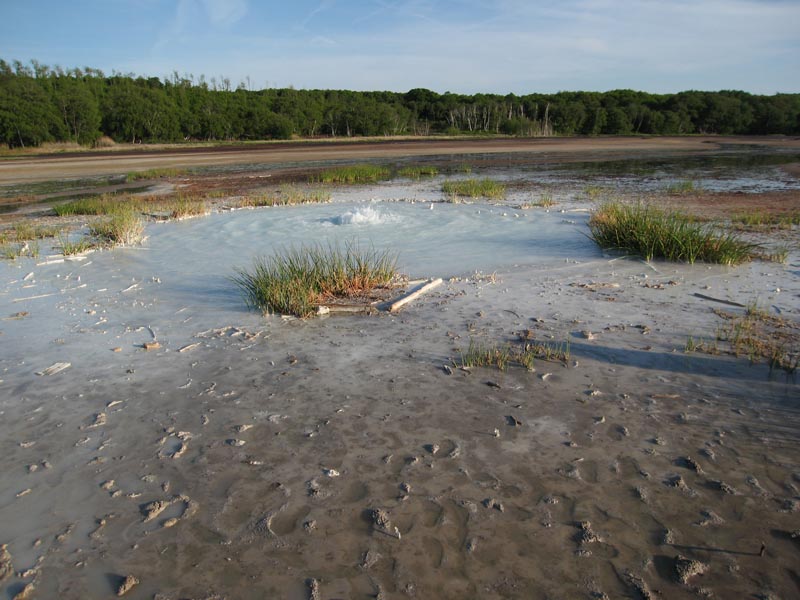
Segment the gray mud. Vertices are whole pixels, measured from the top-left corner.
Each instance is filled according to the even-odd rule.
[[[494,275],[468,276],[471,267],[396,315],[338,316],[302,321],[249,314],[222,279],[206,290],[194,272],[183,289],[179,271],[159,242],[192,223],[158,225],[148,247],[92,254],[83,262],[38,266],[32,260],[3,265],[0,289],[0,456],[0,537],[14,570],[0,584],[8,598],[34,583],[32,598],[110,598],[128,581],[138,580],[124,598],[615,598],[648,595],[667,598],[794,597],[800,580],[800,545],[794,537],[800,509],[800,423],[797,381],[746,359],[684,352],[687,337],[712,338],[719,323],[713,304],[694,293],[746,304],[753,301],[786,319],[800,320],[800,255],[793,249],[786,265],[759,263],[734,268],[653,264],[587,251],[496,268]],[[459,369],[451,362],[472,338],[488,344],[512,342],[525,329],[537,339],[571,344],[568,363],[536,361],[534,370]],[[426,276],[424,255],[410,260],[413,276]]]

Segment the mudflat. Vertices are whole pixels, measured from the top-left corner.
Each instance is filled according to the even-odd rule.
[[[755,137],[733,136],[631,137],[502,139],[426,140],[326,142],[270,143],[241,146],[179,149],[100,151],[76,154],[23,157],[0,161],[0,185],[20,184],[51,179],[90,177],[123,173],[154,168],[184,168],[250,164],[307,163],[317,161],[345,160],[350,161],[418,156],[528,153],[534,155],[533,160],[551,160],[555,157],[561,160],[594,158],[601,160],[635,155],[640,152],[683,153],[711,153],[725,146],[779,147],[800,149],[800,139],[777,136]]]
[[[123,591],[126,598],[790,598],[800,593],[800,420],[796,374],[758,358],[731,354],[727,331],[750,311],[783,332],[789,349],[800,333],[800,259],[796,227],[747,233],[759,244],[787,246],[785,263],[758,261],[736,267],[649,262],[598,250],[585,235],[593,205],[582,179],[547,184],[556,206],[522,208],[523,201],[542,194],[535,173],[495,164],[474,176],[503,176],[518,187],[505,202],[441,203],[440,179],[334,188],[334,204],[225,212],[223,208],[199,221],[148,225],[149,240],[141,247],[96,252],[65,263],[44,257],[0,262],[0,448],[4,462],[0,477],[0,584],[9,598],[27,589],[30,598],[104,598]],[[412,277],[445,276],[445,283],[395,314],[351,315],[298,320],[248,311],[229,279],[233,269],[283,241],[321,232],[406,247],[400,258]],[[781,166],[747,175],[766,189],[744,195],[719,174],[720,191],[678,196],[647,192],[663,204],[719,208],[746,195],[750,207],[781,196],[783,211],[797,206],[796,182],[790,173],[772,190]],[[462,368],[461,355],[473,343],[513,347],[531,339],[567,354],[534,360],[532,368]],[[109,157],[34,159],[26,176],[52,178],[130,170]],[[699,152],[720,140],[545,140],[551,149],[575,144],[602,154],[640,143]],[[503,141],[502,155],[541,141]],[[228,173],[190,181],[197,186],[237,177]],[[611,196],[639,197],[638,187],[606,191]],[[626,182],[648,190],[650,173]]]

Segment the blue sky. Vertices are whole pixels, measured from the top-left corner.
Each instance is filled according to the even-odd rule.
[[[661,93],[692,89],[741,89],[755,93],[800,92],[800,0],[352,0],[83,0],[0,0],[0,57],[67,67],[88,66],[113,71],[164,77],[174,72],[230,79],[234,86],[249,76],[250,88],[279,87],[406,91],[416,87],[463,93],[523,93],[629,88]]]

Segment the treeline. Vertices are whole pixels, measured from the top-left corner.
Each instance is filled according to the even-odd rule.
[[[742,91],[699,92],[689,91],[673,94],[653,94],[628,90],[518,95],[436,93],[425,89],[414,89],[406,93],[279,89],[251,90],[243,83],[233,87],[229,80],[175,75],[166,79],[116,74],[110,76],[91,68],[65,70],[31,61],[30,65],[0,60],[0,143],[11,147],[32,146],[51,141],[69,141],[93,145],[105,135],[118,142],[170,142],[194,140],[248,140],[327,136],[427,135],[441,133],[503,134],[523,136],[629,134],[800,134],[800,94],[753,95]]]

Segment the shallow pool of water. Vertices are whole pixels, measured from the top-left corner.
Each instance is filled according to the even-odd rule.
[[[514,265],[554,262],[600,256],[598,249],[585,234],[587,214],[547,212],[542,209],[523,211],[483,204],[442,204],[376,201],[361,203],[344,202],[321,205],[234,211],[182,222],[148,226],[147,251],[119,252],[115,261],[117,268],[134,273],[156,272],[164,282],[163,291],[178,294],[192,294],[208,288],[219,289],[230,286],[227,280],[239,268],[248,268],[255,257],[274,254],[284,248],[308,244],[342,244],[353,241],[364,247],[397,251],[399,270],[413,277],[468,275],[477,271],[489,272]]]

